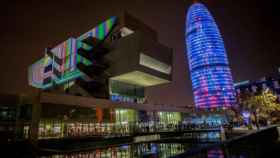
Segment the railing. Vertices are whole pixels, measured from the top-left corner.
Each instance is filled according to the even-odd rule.
[[[132,122],[128,123],[103,123],[87,122],[89,121],[81,122],[83,121],[77,122],[71,121],[65,122],[56,120],[52,120],[54,121],[41,122],[39,128],[39,138],[42,139],[56,138],[75,137],[85,137],[96,136],[112,137],[129,136],[145,134],[149,133],[172,132],[196,131],[208,129],[206,130],[219,130],[221,126],[215,126],[199,125],[201,126],[194,125],[178,124],[180,123],[175,124],[153,123],[149,122],[141,123]]]
[[[278,140],[280,135],[279,134],[280,128],[277,126],[273,126],[268,128],[251,133],[238,137],[222,142],[207,146],[190,150],[178,155],[171,157],[174,158],[180,158],[185,157],[192,158],[196,158],[209,157],[207,158],[216,157],[220,157],[224,158],[231,157],[240,157],[244,158],[259,157],[274,157],[279,154],[280,145]]]

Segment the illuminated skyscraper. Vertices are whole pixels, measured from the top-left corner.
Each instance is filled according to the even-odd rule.
[[[197,108],[211,108],[230,107],[235,104],[236,101],[232,78],[223,41],[218,28],[213,17],[204,5],[200,3],[194,3],[189,9],[187,15],[185,38],[186,39],[187,53],[188,58],[193,90],[195,104]]]

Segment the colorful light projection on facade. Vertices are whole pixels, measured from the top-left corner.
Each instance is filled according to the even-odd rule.
[[[49,50],[49,54],[46,50],[45,56],[41,59],[29,67],[28,74],[29,72],[29,84],[34,87],[42,89],[46,89],[51,87],[54,85],[59,85],[70,82],[80,77],[84,77],[85,76],[77,67],[78,64],[81,63],[87,66],[93,64],[89,61],[78,54],[78,49],[82,48],[85,50],[90,50],[93,48],[82,41],[90,37],[97,38],[99,40],[103,40],[108,34],[112,29],[116,22],[116,17],[112,17],[106,21],[82,35],[76,39],[74,38],[70,38],[60,44]]]
[[[40,89],[44,88],[43,84],[44,78],[44,70],[45,68],[44,63],[45,59],[43,58],[39,60],[30,66],[28,70],[28,77],[29,85],[32,85],[33,87],[40,88]],[[49,85],[44,85],[47,86]]]
[[[53,67],[53,74],[52,79],[54,80],[56,84],[62,84],[66,82],[67,81],[75,79],[84,75],[84,74],[77,69],[77,65],[78,63],[82,63],[87,66],[93,64],[88,60],[79,55],[77,52],[79,48],[83,48],[84,50],[88,50],[93,49],[88,45],[83,43],[73,38],[71,38],[66,41],[60,44],[51,50],[51,51],[53,55]]]
[[[223,40],[214,19],[210,13],[204,5],[200,3],[194,3],[190,8],[187,14],[186,29],[185,35],[189,65],[191,76],[193,90],[195,103],[196,107],[205,109],[211,108],[230,107],[235,104],[236,101],[232,78],[226,53],[224,46]]]
[[[85,33],[79,37],[77,39],[81,41],[88,38],[89,37],[94,37],[100,40],[103,40],[111,30],[115,24],[117,19],[117,17],[113,17],[104,22],[100,24],[96,27]]]

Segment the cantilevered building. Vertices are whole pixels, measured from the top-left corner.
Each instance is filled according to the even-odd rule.
[[[210,108],[231,107],[236,102],[232,76],[230,70],[224,43],[217,25],[216,24],[214,19],[210,13],[204,5],[200,3],[194,3],[189,9],[187,14],[186,25],[186,30],[185,35],[187,50],[187,55],[189,63],[189,67],[191,75],[192,85],[194,97],[195,104],[197,108]]]
[[[181,112],[189,110],[181,107],[158,104],[152,105],[146,100],[145,93],[145,88],[147,87],[170,83],[172,78],[172,49],[160,44],[158,40],[157,32],[139,20],[126,13],[120,16],[115,16],[108,19],[85,33],[77,37],[70,37],[63,42],[50,48],[46,48],[40,59],[38,60],[29,67],[29,84],[33,87],[40,89],[40,94],[34,96],[27,96],[26,99],[18,99],[23,102],[16,105],[25,104],[24,100],[31,101],[27,103],[32,112],[31,124],[27,124],[23,127],[17,129],[27,129],[24,133],[30,133],[30,138],[36,140],[37,138],[42,139],[67,137],[76,136],[94,135],[115,130],[120,132],[121,127],[125,127],[127,132],[133,129],[129,127],[135,126],[137,122],[147,122],[152,121],[163,122],[166,124],[181,122]]]
[[[149,27],[137,19],[126,13],[121,16],[116,17],[112,17],[85,33],[78,37],[71,37],[65,41],[51,48],[46,49],[42,58],[29,67],[29,84],[44,91],[59,92],[83,96],[92,96],[98,98],[109,98],[115,100],[140,103],[144,101],[144,88],[151,86],[168,83],[171,81],[172,65],[172,49],[171,49],[157,42],[157,33]]]

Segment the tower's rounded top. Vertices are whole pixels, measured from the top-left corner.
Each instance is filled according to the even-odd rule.
[[[197,2],[197,3],[192,4],[188,10],[187,15],[187,21],[186,26],[189,26],[196,22],[205,20],[206,19],[211,20],[209,21],[214,21],[212,16],[204,4],[202,3]]]
[[[200,2],[197,1],[193,3],[190,7],[191,8],[195,6],[202,6],[206,8],[204,4]]]

